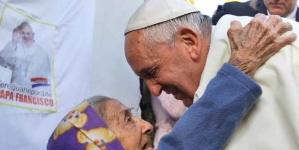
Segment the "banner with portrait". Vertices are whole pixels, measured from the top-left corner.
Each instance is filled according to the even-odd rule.
[[[57,105],[55,91],[54,64],[53,66],[54,58],[54,43],[56,26],[52,24],[44,22],[20,10],[16,9],[5,3],[0,3],[0,34],[1,32],[0,41],[0,105],[8,105],[14,107],[20,107],[28,109],[34,109],[42,111],[57,111]]]

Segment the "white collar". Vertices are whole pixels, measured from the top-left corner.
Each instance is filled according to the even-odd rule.
[[[34,42],[28,49],[28,47],[24,45],[26,44],[21,43],[23,51],[26,56],[31,56],[35,53],[36,49],[36,45]]]

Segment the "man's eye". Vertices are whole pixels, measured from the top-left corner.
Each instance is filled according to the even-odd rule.
[[[149,72],[147,73],[147,77],[153,78],[152,77],[154,76],[153,73]]]
[[[152,78],[155,78],[157,75],[157,68],[154,68],[154,69],[148,72],[147,75]]]

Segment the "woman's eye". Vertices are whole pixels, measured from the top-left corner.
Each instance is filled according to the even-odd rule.
[[[127,122],[131,122],[132,120],[132,118],[130,116],[127,120]]]

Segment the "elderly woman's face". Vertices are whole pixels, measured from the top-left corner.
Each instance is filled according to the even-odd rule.
[[[108,121],[107,123],[111,131],[113,131],[118,139],[126,150],[138,150],[145,149],[148,144],[149,140],[149,133],[151,133],[153,129],[153,126],[149,123],[139,118],[133,116],[128,108],[118,101],[113,100],[108,102],[107,102],[106,106],[107,110],[107,115]]]

